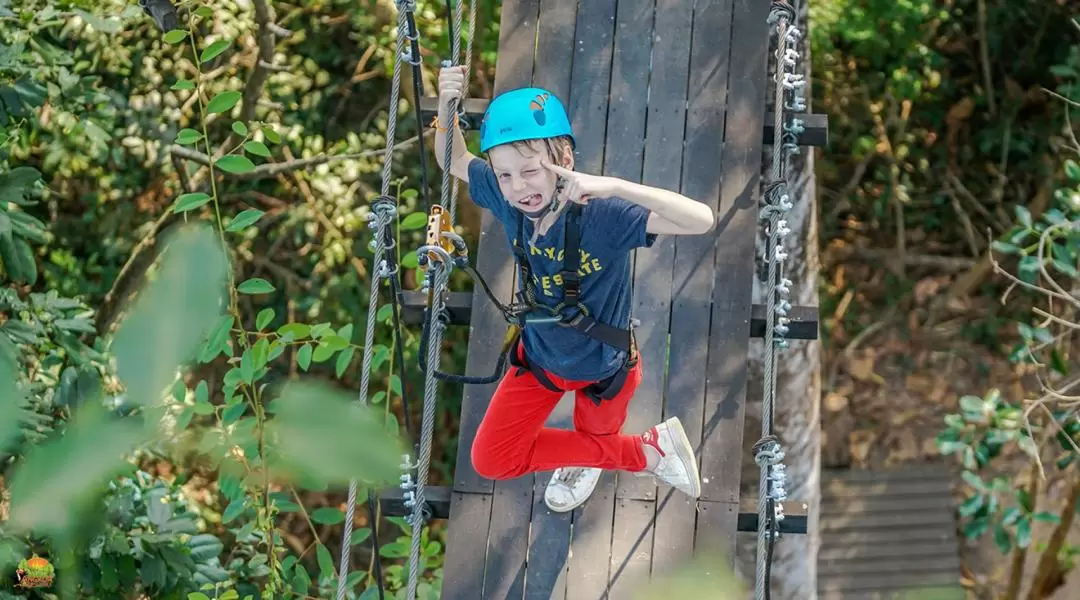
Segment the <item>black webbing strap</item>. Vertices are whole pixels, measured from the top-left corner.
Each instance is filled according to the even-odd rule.
[[[569,305],[576,305],[580,298],[580,279],[578,274],[580,241],[580,221],[582,205],[572,202],[568,210],[564,241],[564,254],[561,274],[564,294],[564,304]]]
[[[629,329],[621,329],[598,321],[583,310],[580,293],[580,277],[578,273],[580,251],[581,225],[580,221],[582,208],[581,204],[573,203],[567,210],[567,221],[564,233],[564,254],[560,273],[564,295],[562,305],[564,309],[577,308],[577,315],[558,322],[560,326],[572,328],[589,337],[629,354],[631,349],[631,333]],[[534,299],[527,291],[532,282],[531,270],[528,263],[528,253],[524,246],[526,238],[524,230],[524,217],[518,213],[518,247],[513,250],[518,262],[524,291],[519,292],[519,300],[531,303]]]

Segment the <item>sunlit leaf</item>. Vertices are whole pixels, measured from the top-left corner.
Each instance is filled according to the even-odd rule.
[[[233,108],[242,97],[242,93],[234,90],[228,90],[219,93],[213,97],[207,105],[206,110],[209,113],[223,113]]]
[[[235,232],[240,231],[256,223],[266,213],[259,209],[247,209],[236,215],[226,228],[226,231]]]
[[[207,47],[203,51],[200,55],[200,62],[203,63],[209,62],[218,56],[230,46],[230,42],[226,40],[218,40],[213,42]]]
[[[275,291],[275,287],[268,281],[262,278],[251,278],[241,283],[237,288],[240,293],[249,294],[260,294],[269,293]]]
[[[229,173],[236,174],[241,174],[253,171],[255,167],[251,160],[244,156],[240,155],[226,155],[217,160],[214,164],[220,169]]]

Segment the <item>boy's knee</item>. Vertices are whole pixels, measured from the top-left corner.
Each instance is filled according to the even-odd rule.
[[[471,460],[473,468],[477,474],[486,479],[495,480],[503,480],[513,478],[519,468],[515,461],[505,453],[501,453],[490,447],[480,444],[474,443],[471,452]]]

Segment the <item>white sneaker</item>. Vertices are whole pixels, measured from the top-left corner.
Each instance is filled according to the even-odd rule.
[[[546,488],[545,497],[545,503],[553,512],[568,512],[584,503],[595,489],[601,474],[603,470],[596,468],[568,467],[555,470]]]
[[[660,480],[696,499],[700,496],[701,488],[698,468],[693,448],[678,418],[673,417],[641,434],[644,444],[659,453],[660,459],[655,468],[645,470]]]

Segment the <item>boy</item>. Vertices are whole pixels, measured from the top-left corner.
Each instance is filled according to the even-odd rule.
[[[628,404],[641,380],[642,368],[629,331],[631,250],[652,245],[658,235],[704,235],[714,226],[714,216],[708,207],[679,194],[615,178],[574,172],[573,133],[562,103],[546,89],[526,88],[505,92],[491,102],[480,129],[483,160],[469,153],[459,129],[450,125],[449,102],[463,98],[464,68],[448,66],[440,72],[435,154],[439,166],[467,184],[473,201],[500,219],[519,264],[519,285],[530,285],[536,303],[571,320],[567,322],[529,322],[523,327],[518,345],[510,351],[513,367],[500,382],[477,433],[470,455],[477,474],[490,479],[514,478],[534,471],[555,470],[544,497],[551,511],[567,512],[582,504],[593,491],[603,469],[617,469],[655,477],[696,499],[701,494],[695,451],[676,417],[637,435],[621,434]],[[545,427],[545,421],[566,391],[575,391],[574,431]],[[443,163],[448,129],[453,141],[450,166]],[[575,326],[586,318],[587,327]]]

